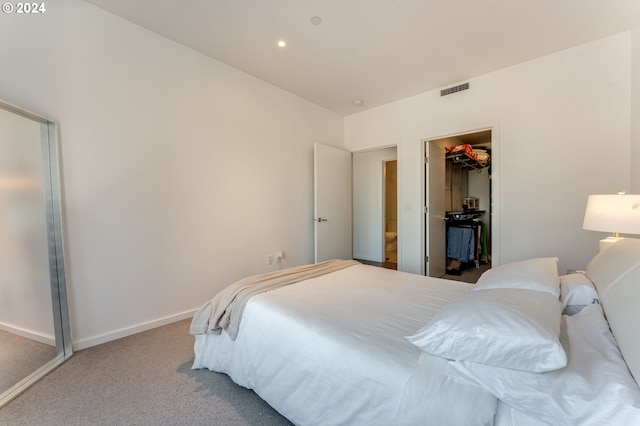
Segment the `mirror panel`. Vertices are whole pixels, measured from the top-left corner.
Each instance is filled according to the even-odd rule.
[[[69,325],[63,250],[56,125],[51,121],[0,101],[0,367],[0,407],[17,396],[72,354]]]

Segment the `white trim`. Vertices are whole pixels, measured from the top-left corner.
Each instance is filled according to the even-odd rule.
[[[55,347],[56,346],[55,339],[54,335],[49,335],[26,329],[10,325],[9,324],[0,322],[0,330],[22,337],[32,340]]]
[[[451,137],[488,130],[491,130],[491,165],[492,169],[491,182],[491,199],[492,207],[491,230],[491,252],[492,266],[499,266],[501,257],[500,248],[500,192],[499,179],[500,173],[499,169],[500,159],[500,135],[499,120],[495,120],[464,127],[460,127],[446,131],[436,132],[420,140],[421,147],[420,150],[422,156],[420,162],[425,156],[425,150],[426,142],[439,139]],[[425,274],[425,223],[424,212],[421,208],[420,230],[421,240],[420,248],[421,274]],[[421,166],[421,206],[426,205],[425,194],[425,167]]]
[[[75,350],[85,349],[94,346],[118,339],[149,330],[192,317],[198,309],[194,309],[182,313],[173,315],[133,326],[121,329],[108,333],[74,342],[73,346]]]
[[[501,214],[500,199],[500,132],[499,121],[495,121],[491,129],[492,142],[491,159],[492,174],[491,179],[491,189],[492,193],[491,197],[492,209],[491,232],[491,257],[492,267],[501,265],[501,247],[500,216]]]
[[[403,259],[402,251],[403,252],[402,244],[403,236],[403,231],[402,226],[404,222],[402,216],[402,212],[404,184],[403,172],[404,162],[402,159],[402,145],[399,141],[396,146],[396,156],[398,160],[397,167],[397,214],[396,212],[397,220],[397,263],[397,270],[402,271],[403,267],[402,261]]]
[[[353,151],[349,151],[353,154],[365,153],[368,152],[382,150],[390,148],[397,148],[399,145],[399,143],[394,143],[396,144],[392,144],[374,147],[367,148]]]

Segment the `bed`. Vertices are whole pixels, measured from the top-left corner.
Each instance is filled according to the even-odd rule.
[[[296,425],[485,425],[640,424],[640,391],[634,377],[640,377],[640,342],[634,330],[640,319],[640,240],[625,239],[593,258],[584,274],[558,276],[555,258],[532,259],[492,268],[474,285],[379,268],[350,261],[330,261],[247,278],[232,285],[203,305],[192,320],[191,331],[195,336],[193,369],[205,368],[229,375],[236,383],[252,390]]]

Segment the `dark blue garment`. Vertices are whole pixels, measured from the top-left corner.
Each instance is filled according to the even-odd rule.
[[[447,235],[447,257],[463,262],[471,261],[475,259],[475,240],[474,231],[472,228],[452,226],[448,228]]]

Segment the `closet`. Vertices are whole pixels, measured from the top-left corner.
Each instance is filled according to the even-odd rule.
[[[474,267],[479,268],[481,264],[490,264],[490,247],[491,185],[491,155],[490,132],[483,132],[475,135],[474,139],[461,137],[451,139],[445,155],[445,163],[446,256],[447,260],[446,275],[460,275],[463,270]],[[488,137],[488,142],[483,140]]]

